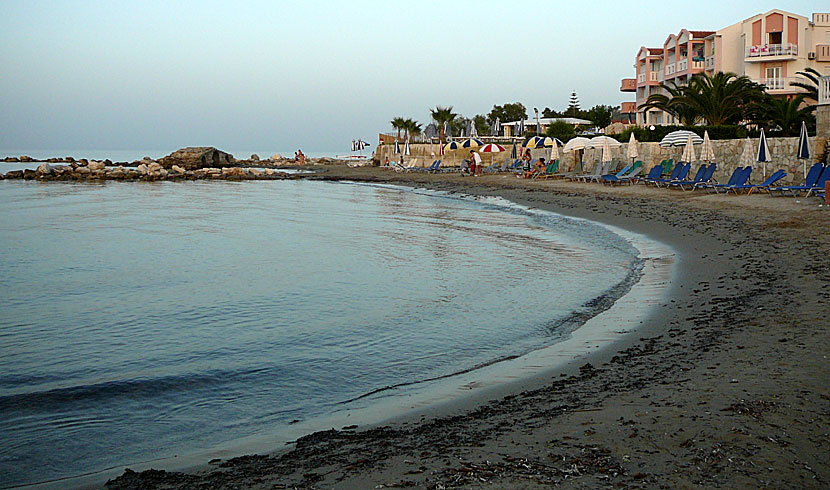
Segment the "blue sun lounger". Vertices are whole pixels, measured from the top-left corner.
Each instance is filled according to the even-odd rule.
[[[662,178],[660,177],[646,180],[646,184],[651,183],[657,186],[662,183],[674,181],[678,179],[685,166],[682,162],[678,162],[672,171],[672,172],[668,178]]]
[[[825,168],[822,174],[811,189],[807,191],[806,197],[807,196],[821,192],[825,191],[825,183],[830,181],[830,165],[825,167]]]
[[[736,184],[745,171],[745,167],[736,167],[726,184],[711,183],[699,186],[702,188],[710,189],[710,192],[718,192],[718,190]]]
[[[689,180],[680,180],[666,183],[668,187],[684,189],[683,185],[691,187],[695,184],[704,180],[709,167],[708,165],[701,165],[698,169],[693,179]]]
[[[682,190],[691,190],[693,191],[699,188],[702,188],[709,185],[713,183],[713,177],[715,172],[717,168],[717,163],[711,163],[705,173],[703,177],[700,181],[695,183],[688,188],[685,186],[681,186]]]
[[[729,184],[722,186],[717,185],[713,186],[713,188],[717,194],[722,190],[726,193],[728,193],[730,189],[736,186],[743,186],[748,182],[751,175],[752,169],[751,165],[746,167],[744,167],[733,184]]]
[[[788,194],[794,196],[798,196],[802,192],[807,192],[813,187],[821,176],[823,171],[826,172],[822,163],[818,162],[811,166],[806,176],[804,183],[800,185],[783,186],[775,187],[771,187],[767,189],[770,195],[775,195],[774,192],[781,196]]]
[[[760,184],[755,185],[751,184],[735,185],[728,188],[726,192],[733,191],[737,195],[741,191],[746,191],[748,196],[754,189],[759,188],[765,189],[786,176],[788,174],[783,170],[778,170],[768,177],[765,181]]]

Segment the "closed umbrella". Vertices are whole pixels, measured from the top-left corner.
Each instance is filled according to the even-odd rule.
[[[685,146],[689,136],[691,135],[693,144],[702,144],[703,142],[702,138],[692,131],[684,130],[678,130],[667,134],[660,142],[661,147],[681,146]]]
[[[809,146],[808,136],[807,131],[806,124],[803,120],[796,154],[797,158],[803,160],[803,167],[804,177],[806,181],[806,165],[807,161],[811,158]]]
[[[517,151],[517,146],[515,141],[514,139],[511,151],[511,159],[515,160],[518,158]]]
[[[411,154],[410,143],[408,139],[407,139],[404,146],[403,153],[404,156],[410,156]]]
[[[519,121],[518,125],[517,136],[522,137],[524,136],[525,130],[525,123],[524,119],[523,119]]]
[[[602,144],[602,153],[601,160],[603,164],[607,163],[612,161],[611,146],[608,140],[604,140]]]
[[[494,136],[498,136],[500,134],[501,130],[501,125],[500,118],[497,117],[494,123]]]
[[[632,164],[639,155],[638,150],[638,143],[633,132],[632,132],[628,143],[627,156],[632,159]]]
[[[553,138],[553,142],[551,148],[551,153],[549,159],[552,162],[559,159],[560,157],[559,146],[557,138]]]
[[[691,135],[689,135],[686,143],[681,157],[681,161],[687,163],[694,162],[696,158],[693,144]]]
[[[448,142],[452,140],[452,130],[450,125],[448,121],[444,123],[444,132],[447,143]]]
[[[745,141],[742,152],[740,156],[738,165],[741,167],[754,166],[753,156],[752,149],[752,144],[748,136]]]
[[[706,130],[704,134],[703,142],[701,148],[700,159],[708,163],[712,162],[715,158],[713,147],[708,134],[708,130]]]
[[[401,152],[400,146],[398,140],[395,140],[394,145],[394,154],[400,154]]]
[[[761,130],[757,155],[757,161],[762,162],[763,166],[763,175],[766,179],[766,162],[772,161],[771,155],[769,149],[763,128]]]
[[[476,127],[473,121],[471,121],[470,124],[470,134],[469,132],[470,138],[478,138],[478,135]]]

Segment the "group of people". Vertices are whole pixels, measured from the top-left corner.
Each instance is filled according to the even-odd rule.
[[[541,157],[533,164],[530,149],[526,149],[522,157],[522,173],[517,175],[519,177],[530,178],[540,173],[545,173],[547,166],[544,157]]]
[[[479,153],[474,150],[470,150],[469,167],[470,175],[474,176],[478,176],[482,175],[483,171],[482,159]]]
[[[295,153],[294,157],[294,161],[299,165],[305,165],[306,163],[306,156],[299,148]]]

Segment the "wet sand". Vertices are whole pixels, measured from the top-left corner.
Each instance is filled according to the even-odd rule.
[[[554,181],[528,181],[503,174],[476,178],[445,174],[398,173],[374,168],[323,167],[320,174],[307,178],[392,183],[479,195],[500,196],[520,204],[594,220],[650,236],[678,250],[678,272],[668,289],[666,302],[654,308],[637,333],[580,361],[487,392],[390,421],[383,426],[322,431],[300,438],[288,451],[216,461],[194,472],[128,471],[108,483],[107,488],[530,488],[826,488],[830,483],[830,388],[827,364],[830,315],[830,208],[818,208],[818,199],[712,195],[630,186],[614,188]]]

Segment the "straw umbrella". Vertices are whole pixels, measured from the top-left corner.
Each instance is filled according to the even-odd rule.
[[[803,160],[803,170],[805,181],[807,172],[806,167],[807,161],[811,158],[808,138],[806,124],[803,120],[802,125],[796,153],[797,159]]]
[[[690,163],[695,161],[696,159],[692,138],[691,134],[689,134],[681,157],[682,162]]]
[[[638,143],[633,132],[632,131],[628,144],[627,155],[631,160],[633,165],[635,159],[639,157],[638,148]]]
[[[753,156],[751,146],[752,148],[752,144],[748,136],[745,141],[742,152],[739,158],[738,166],[741,167],[754,166]]]
[[[708,134],[708,129],[704,133],[703,143],[701,148],[700,159],[710,164],[715,158],[713,147]]]
[[[603,164],[608,163],[612,161],[611,146],[607,139],[602,141],[602,153],[601,160]]]
[[[553,143],[551,147],[551,151],[549,159],[552,162],[559,159],[560,157],[559,146],[557,138],[553,138]]]
[[[766,179],[766,162],[772,161],[771,155],[769,149],[763,128],[761,130],[757,155],[757,161],[763,163],[763,175]]]

